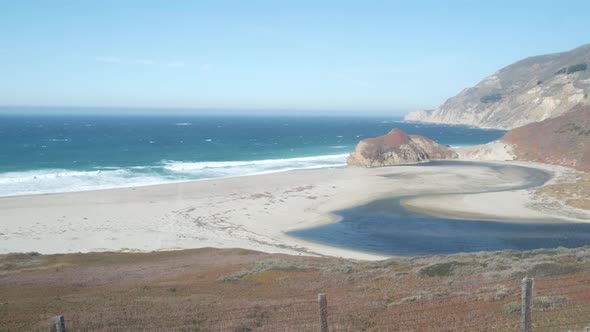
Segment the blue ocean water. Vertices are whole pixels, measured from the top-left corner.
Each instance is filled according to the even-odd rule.
[[[384,134],[396,126],[411,134],[425,135],[443,144],[454,146],[474,145],[492,141],[502,136],[504,131],[455,126],[406,123],[395,117],[355,116],[309,116],[213,115],[127,116],[105,115],[30,115],[0,114],[0,196],[77,191],[167,183],[171,182],[256,174],[301,169],[344,166],[346,157],[360,139]]]

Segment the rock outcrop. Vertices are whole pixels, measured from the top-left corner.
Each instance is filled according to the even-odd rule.
[[[467,125],[487,128],[510,129],[556,117],[575,109],[590,104],[590,43],[567,52],[532,57],[522,60],[504,68],[486,78],[475,86],[464,90],[456,96],[449,99],[441,106],[433,110],[412,112],[405,117],[406,121],[411,121]]]
[[[512,146],[512,152],[518,160],[532,161],[565,166],[574,168],[590,173],[590,107],[585,107],[565,114],[561,116],[511,130],[498,141]]]
[[[408,135],[400,129],[395,128],[386,135],[374,138],[368,138],[359,142],[356,147],[355,152],[350,155],[347,160],[348,165],[369,167],[373,167],[426,162],[431,160],[450,159],[457,159],[457,154],[449,148],[439,144],[425,137],[417,135]]]

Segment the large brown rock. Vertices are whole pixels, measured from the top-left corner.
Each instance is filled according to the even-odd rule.
[[[358,143],[354,152],[347,159],[347,165],[373,167],[426,162],[431,160],[450,159],[457,159],[457,154],[446,146],[443,146],[425,137],[417,135],[408,135],[400,129],[395,128],[386,135],[374,138],[367,138]]]
[[[590,107],[585,107],[566,113],[561,116],[510,130],[499,141],[512,145],[512,152],[518,160],[533,161],[570,167],[585,171],[590,173]]]

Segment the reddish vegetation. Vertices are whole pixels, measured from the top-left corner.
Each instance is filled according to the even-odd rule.
[[[317,294],[324,291],[328,296],[328,322],[332,331],[451,331],[516,330],[519,323],[520,279],[524,274],[535,278],[535,295],[537,299],[534,316],[536,330],[551,331],[578,330],[590,324],[590,249],[560,249],[521,253],[513,251],[410,258],[395,258],[381,262],[357,262],[334,258],[316,258],[266,254],[243,250],[198,249],[172,252],[146,253],[98,253],[42,256],[37,254],[0,255],[0,330],[13,331],[47,330],[49,317],[63,313],[68,328],[73,331],[304,331],[318,331],[318,313]],[[501,273],[493,278],[483,274]]]
[[[516,159],[540,162],[571,167],[590,173],[590,106],[569,112],[561,116],[510,130],[500,140],[513,145]]]
[[[369,144],[374,145],[385,146],[390,148],[394,148],[399,147],[403,144],[407,144],[410,140],[410,136],[403,131],[397,128],[393,128],[388,134],[381,136],[373,138],[368,138],[363,141]]]

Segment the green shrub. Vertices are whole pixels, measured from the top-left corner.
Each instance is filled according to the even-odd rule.
[[[432,277],[437,276],[451,276],[454,269],[458,266],[465,265],[465,263],[453,261],[449,262],[439,263],[428,266],[420,270],[420,274],[423,275]]]
[[[500,93],[496,93],[488,95],[487,95],[480,98],[480,101],[483,103],[491,103],[496,102],[502,99],[502,97]]]
[[[583,131],[584,128],[574,123],[569,123],[561,127],[557,130],[557,134],[558,133],[574,132]]]
[[[242,272],[239,272],[232,274],[221,276],[216,279],[217,282],[227,283],[237,281],[248,275],[248,273],[244,271],[240,271]]]
[[[421,295],[411,295],[413,296],[406,297],[399,300],[398,304],[408,303],[415,302],[423,298],[422,297]]]
[[[568,265],[562,265],[555,263],[545,262],[547,263],[541,263],[534,265],[529,269],[527,274],[530,276],[550,276],[568,274],[577,272],[581,270],[580,266]]]
[[[501,301],[509,295],[512,290],[507,287],[503,285],[498,285],[491,287],[484,287],[479,289],[478,292],[479,293],[478,298],[479,300],[490,301]]]
[[[513,302],[506,304],[504,307],[505,312],[508,314],[513,314],[520,313],[521,309],[521,304],[516,302]]]
[[[534,309],[541,310],[548,310],[553,309],[569,302],[569,298],[566,296],[538,296],[533,298],[533,305]]]
[[[582,63],[578,64],[572,65],[567,68],[567,74],[573,73],[579,71],[585,71],[587,68],[587,64],[585,63]]]

